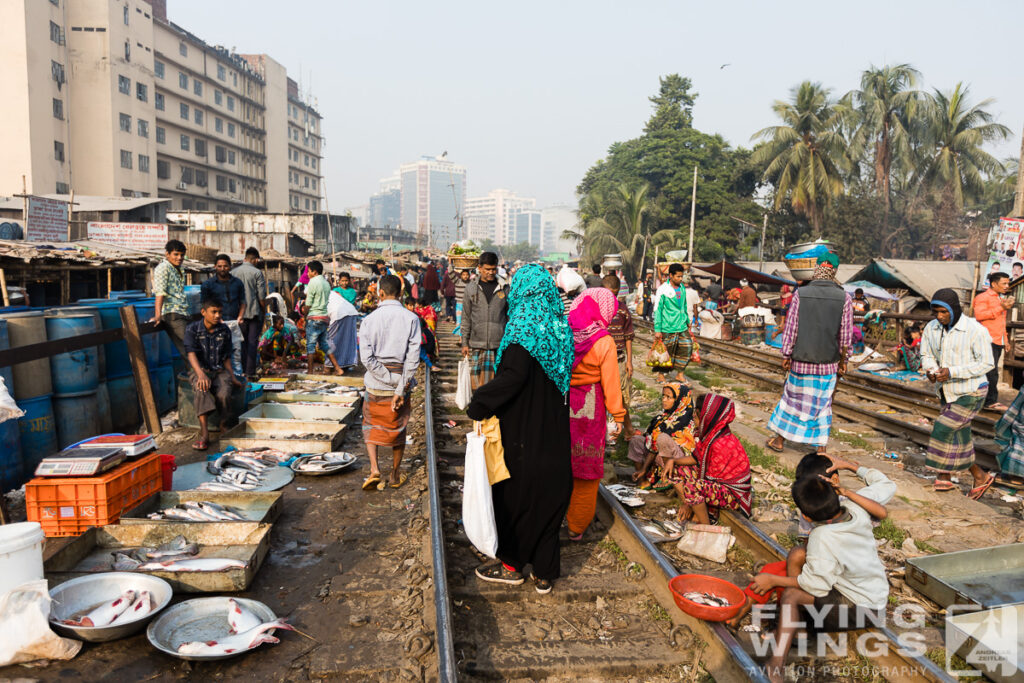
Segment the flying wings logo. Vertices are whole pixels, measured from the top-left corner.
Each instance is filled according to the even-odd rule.
[[[1017,680],[1020,658],[1024,653],[1021,649],[1021,639],[1024,635],[1024,605],[1009,605],[985,611],[976,606],[952,605],[948,608],[945,633],[946,669],[948,673],[960,677],[996,675],[998,680]],[[953,659],[958,654],[970,668],[962,668],[962,662]]]

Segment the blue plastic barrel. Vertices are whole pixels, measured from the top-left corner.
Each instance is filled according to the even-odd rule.
[[[111,291],[109,297],[111,299],[119,299],[123,300],[128,299],[132,299],[145,298],[145,290],[121,290],[119,291]]]
[[[10,490],[18,488],[24,483],[22,454],[20,443],[20,432],[18,420],[10,419],[0,423],[0,495]]]
[[[59,447],[62,449],[103,432],[100,428],[99,421],[96,391],[86,395],[70,396],[53,396],[53,409]]]
[[[98,347],[90,347],[53,356],[50,363],[53,392],[55,396],[78,396],[95,393],[99,382]],[[47,312],[45,320],[47,335],[49,341],[82,335],[97,331],[94,314],[87,312],[76,312],[65,309],[52,309]]]
[[[111,428],[114,432],[127,433],[134,433],[141,421],[137,390],[133,376],[129,374],[128,376],[107,379],[107,385],[110,402],[111,420]]]
[[[53,394],[49,358],[44,358],[17,364],[12,367],[13,383],[13,395],[15,399],[29,399]],[[46,326],[42,311],[26,310],[27,311],[0,314],[0,318],[6,319],[9,343],[11,349],[45,342],[47,338]]]
[[[31,309],[25,305],[13,305],[4,307],[0,306],[0,314],[22,312],[28,311]]]
[[[160,347],[159,337],[165,335],[165,332],[156,332],[158,333],[142,335],[142,342],[145,353],[147,367],[151,369],[156,368],[160,363]],[[155,314],[155,304],[154,299],[137,299],[129,300],[129,304],[135,308],[137,317],[140,324],[149,321]]]
[[[10,366],[0,367],[0,375],[3,379],[6,389],[9,393],[13,392],[13,374]],[[7,326],[7,321],[4,319],[0,319],[0,350],[6,350],[10,348]]]
[[[199,314],[201,307],[201,285],[188,285],[184,287],[186,299],[187,309],[190,316]]]
[[[158,412],[162,414],[172,409],[176,403],[176,390],[174,382],[174,376],[173,367],[170,363],[166,365],[162,365],[150,371],[150,379],[154,395],[157,405]]]
[[[103,434],[112,432],[111,408],[107,382],[101,380],[96,393],[97,415],[97,425],[98,433]]]
[[[172,349],[174,345],[169,335],[166,331],[164,331],[157,334],[158,342],[158,353],[159,361],[158,365],[165,365],[172,362]]]
[[[132,374],[126,341],[121,340],[104,344],[105,368],[105,377],[123,377]],[[99,313],[102,329],[120,329],[122,325],[120,314],[120,309],[126,305],[125,301],[102,299],[82,299],[76,302],[76,306],[95,308]]]
[[[105,329],[99,309],[93,306],[83,305],[73,305],[54,307],[44,312],[44,315],[50,315],[50,311],[58,311],[57,315],[86,314],[92,316],[95,322],[95,331],[101,331]],[[99,379],[102,383],[106,376],[106,355],[103,347],[98,346],[96,348],[98,361]]]
[[[25,414],[18,420],[24,472],[32,473],[42,459],[59,451],[51,394],[15,401]]]

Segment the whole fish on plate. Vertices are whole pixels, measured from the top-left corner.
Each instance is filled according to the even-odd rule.
[[[244,607],[232,598],[228,600],[228,621],[232,628],[229,633],[233,634],[244,633],[262,624],[261,619]]]
[[[196,572],[205,571],[210,572],[227,571],[231,569],[243,569],[247,567],[247,563],[236,559],[220,558],[199,558],[195,559],[186,559],[161,562],[157,561],[141,564],[137,569],[141,571],[188,572]]]
[[[151,595],[148,590],[142,590],[129,608],[115,619],[117,622],[124,622],[133,621],[144,616],[152,611],[153,605]]]
[[[79,620],[69,619],[62,620],[61,623],[74,626],[96,627],[109,625],[121,614],[127,610],[135,600],[135,591],[130,589],[125,591],[117,598],[95,608]]]
[[[181,643],[176,650],[180,653],[190,655],[205,655],[230,654],[250,650],[263,643],[279,643],[279,639],[265,632],[272,629],[295,630],[283,618],[274,621],[263,623],[245,632],[225,637],[220,640],[212,640],[204,642],[194,641]]]

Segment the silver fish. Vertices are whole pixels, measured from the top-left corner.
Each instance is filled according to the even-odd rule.
[[[224,638],[218,641],[214,640],[203,642],[193,641],[180,644],[177,649],[179,653],[196,655],[201,654],[228,654],[252,649],[263,643],[279,643],[279,639],[265,632],[272,629],[295,630],[283,618],[279,620],[263,623],[248,631]]]
[[[684,593],[684,597],[689,600],[698,604],[709,606],[725,607],[731,604],[727,599],[710,593],[704,592],[691,591],[691,592]]]
[[[131,606],[135,599],[136,594],[134,590],[126,590],[115,600],[105,603],[93,609],[79,620],[69,619],[62,620],[62,623],[75,626],[96,627],[109,625]]]
[[[231,626],[230,633],[234,634],[247,632],[261,624],[261,619],[244,607],[232,598],[228,600],[228,621]]]
[[[188,559],[163,562],[156,561],[143,564],[137,568],[143,571],[186,572],[194,572],[205,571],[209,572],[224,571],[237,568],[242,569],[248,567],[247,563],[236,559],[220,558],[202,558],[198,559]]]
[[[112,568],[116,571],[134,571],[143,563],[123,553],[118,552],[113,554],[114,556],[114,561],[112,564]]]
[[[199,549],[198,545],[194,543],[189,543],[183,535],[179,535],[170,541],[146,552],[146,557],[150,559],[164,559],[164,558],[194,555],[198,553]]]

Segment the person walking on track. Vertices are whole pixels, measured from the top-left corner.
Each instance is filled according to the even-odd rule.
[[[494,252],[485,252],[480,255],[478,270],[480,279],[467,283],[463,297],[461,327],[463,356],[471,360],[471,386],[474,391],[481,385],[493,378],[496,365],[496,352],[502,340],[508,318],[507,311],[508,286],[499,282],[497,274],[498,268],[498,258]]]
[[[683,283],[684,269],[681,264],[674,263],[669,266],[669,279],[658,288],[655,297],[654,324],[655,340],[663,341],[672,359],[672,367],[677,381],[686,382],[684,371],[690,361],[693,349],[693,343],[687,296]],[[665,376],[662,372],[659,376],[661,381],[665,382]]]

